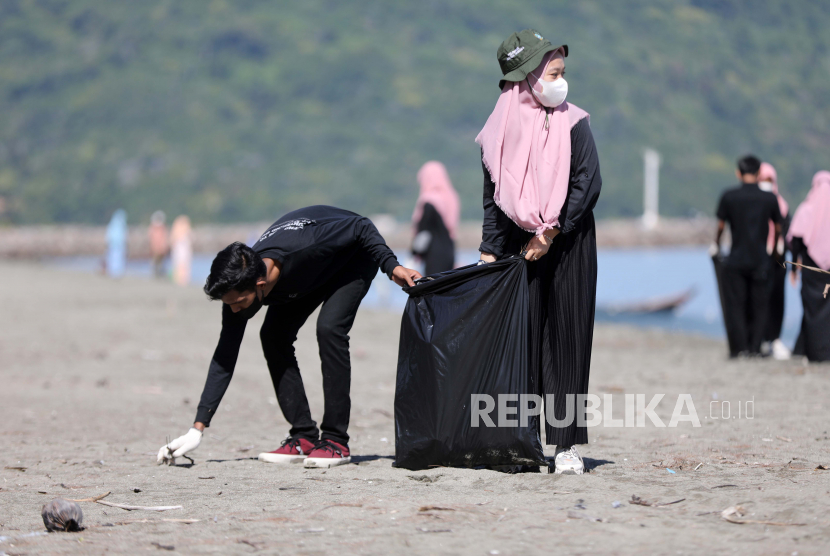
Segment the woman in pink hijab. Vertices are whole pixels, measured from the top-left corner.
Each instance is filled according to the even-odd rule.
[[[592,211],[601,190],[598,156],[586,112],[564,100],[569,89],[564,77],[568,45],[554,46],[531,28],[509,36],[496,53],[504,76],[499,84],[501,92],[495,108],[475,141],[481,146],[484,175],[484,218],[480,250],[483,263],[521,254],[528,260],[531,327],[530,369],[541,380],[539,393],[547,396],[546,443],[556,446],[555,473],[582,474],[585,466],[575,445],[588,443],[584,417],[591,357],[596,293],[597,267],[595,223]]]
[[[830,171],[820,171],[813,178],[812,187],[805,200],[796,211],[789,229],[788,236],[793,255],[793,260],[807,266],[816,267],[830,272]],[[830,276],[810,270],[801,271],[802,280],[801,293],[804,313],[801,332],[794,353],[807,356],[810,361],[830,361],[830,286]],[[798,269],[794,267],[792,271],[793,281],[797,280]]]
[[[180,215],[173,222],[170,234],[172,275],[173,282],[178,285],[185,286],[190,284],[191,277],[192,255],[191,223],[189,217],[185,215]]]
[[[454,243],[460,219],[460,203],[458,194],[453,187],[445,167],[441,162],[429,161],[422,166],[417,175],[420,188],[420,192],[412,218],[414,237],[412,245],[413,254],[421,258],[425,264],[425,276],[453,269],[455,249]]]
[[[776,359],[785,360],[790,358],[790,351],[780,339],[784,316],[785,302],[786,270],[781,264],[776,264],[773,268],[771,277],[770,304],[767,315],[767,322],[764,332],[763,339],[767,347],[762,347],[762,352],[769,353]],[[777,173],[773,166],[766,162],[762,162],[758,176],[758,185],[760,189],[776,194],[780,212],[784,222],[782,228],[786,230],[788,218],[788,204],[780,194],[777,179]],[[767,252],[779,263],[785,259],[786,250],[786,242],[782,234],[775,246],[775,224],[770,220],[767,244]]]

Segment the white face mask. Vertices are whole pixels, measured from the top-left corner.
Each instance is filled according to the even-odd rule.
[[[767,181],[763,181],[758,183],[758,187],[762,190],[764,191],[771,192],[773,191],[773,186],[772,182]]]
[[[532,85],[531,90],[538,101],[545,107],[554,108],[560,105],[565,101],[568,91],[568,82],[562,77],[551,82],[540,79],[536,83],[542,87],[542,92],[536,90]]]

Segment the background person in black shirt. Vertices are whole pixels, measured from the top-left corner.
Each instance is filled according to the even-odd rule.
[[[736,175],[741,182],[740,186],[726,191],[722,196],[717,211],[718,225],[716,243],[719,248],[726,222],[730,227],[732,242],[730,253],[725,262],[722,276],[724,320],[726,328],[730,331],[730,356],[747,355],[759,355],[767,318],[773,266],[773,259],[766,250],[770,220],[775,225],[775,245],[781,233],[782,219],[777,200],[773,193],[762,191],[758,186],[758,178],[761,162],[756,156],[748,155],[739,160]]]
[[[420,274],[401,265],[369,219],[342,209],[326,206],[312,206],[286,214],[271,226],[252,247],[237,242],[222,250],[213,261],[204,289],[210,299],[222,299],[222,332],[210,366],[194,424],[188,433],[161,447],[158,456],[159,463],[181,456],[197,447],[231,380],[247,322],[264,304],[269,307],[259,334],[281,411],[291,426],[290,435],[276,451],[259,454],[259,460],[275,463],[305,463],[305,467],[330,467],[350,462],[347,431],[350,414],[350,377],[349,334],[359,306],[379,268],[400,286],[412,286]],[[320,431],[312,418],[293,348],[298,332],[309,316],[322,305],[316,324],[322,370],[325,409]]]

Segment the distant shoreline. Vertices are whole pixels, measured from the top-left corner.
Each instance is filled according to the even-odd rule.
[[[61,256],[103,255],[106,246],[104,226],[67,225],[34,225],[0,228],[0,258],[15,259],[32,259]],[[706,218],[683,219],[679,218],[663,218],[654,230],[646,231],[639,218],[601,220],[597,221],[597,243],[600,248],[695,246],[709,245],[714,237],[714,220]],[[214,253],[234,241],[251,242],[271,223],[247,223],[243,224],[216,224],[193,226],[194,253]],[[372,218],[390,246],[395,249],[408,249],[411,239],[411,229],[408,223],[397,222],[387,216],[377,216]],[[129,258],[145,258],[149,256],[149,249],[146,226],[130,227],[128,250]],[[457,249],[477,249],[480,241],[480,222],[466,220],[460,227],[457,240]]]

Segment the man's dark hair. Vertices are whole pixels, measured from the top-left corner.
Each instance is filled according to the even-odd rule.
[[[761,162],[762,161],[755,156],[750,154],[743,157],[738,160],[738,169],[741,175],[751,175],[758,174],[760,170]]]
[[[240,292],[246,292],[254,290],[258,279],[266,275],[266,266],[260,255],[251,248],[240,242],[234,242],[218,253],[211,265],[211,270],[204,287],[204,292],[213,300],[221,299],[225,294],[232,290]]]

